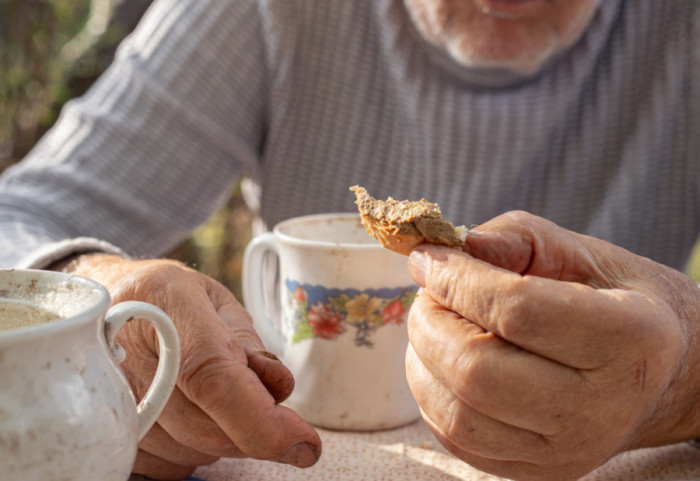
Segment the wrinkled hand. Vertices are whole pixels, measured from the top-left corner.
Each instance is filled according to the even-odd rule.
[[[700,381],[698,352],[700,289],[683,274],[605,242],[570,232],[542,219],[521,212],[507,213],[469,232],[462,251],[426,244],[412,251],[408,267],[421,290],[409,314],[408,380],[425,418],[442,444],[459,458],[484,471],[519,480],[575,480],[597,467],[616,454],[629,449],[673,443],[700,435]]]
[[[140,443],[134,471],[156,479],[182,479],[192,472],[196,466],[211,463],[221,457],[251,457],[282,462],[304,467],[312,465],[320,455],[321,441],[315,430],[292,411],[278,404],[291,393],[295,382],[289,370],[263,350],[263,345],[253,329],[250,316],[224,286],[176,261],[166,260],[131,261],[107,254],[94,254],[80,257],[63,269],[94,279],[107,287],[114,303],[129,300],[150,302],[167,312],[174,322],[180,336],[182,360],[176,388],[158,421]],[[142,397],[150,384],[158,363],[157,338],[151,326],[144,322],[132,322],[120,330],[116,340],[126,349],[127,357],[121,366],[137,397]]]

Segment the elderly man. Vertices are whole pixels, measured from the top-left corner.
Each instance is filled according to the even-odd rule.
[[[250,456],[309,466],[322,450],[315,430],[279,403],[294,385],[285,366],[258,353],[263,348],[244,309],[222,285],[176,262],[156,259],[181,241],[219,207],[238,178],[245,175],[244,192],[264,228],[293,215],[354,209],[348,186],[360,183],[379,196],[431,199],[456,223],[483,224],[468,236],[463,253],[419,246],[410,257],[410,269],[423,289],[410,313],[407,367],[412,390],[435,434],[455,455],[484,470],[517,479],[574,480],[623,450],[690,439],[700,435],[698,357],[698,291],[681,272],[698,234],[698,137],[692,130],[699,111],[698,2],[633,0],[157,0],[135,33],[121,46],[114,64],[86,96],[67,105],[57,125],[23,161],[0,178],[0,222],[3,264],[68,270],[94,278],[108,286],[115,301],[138,299],[156,303],[172,316],[182,337],[183,359],[177,389],[156,426],[141,443],[135,471],[161,479],[176,479],[221,456]],[[152,335],[135,324],[120,341],[133,353],[124,368],[136,392],[141,394],[157,360]]]

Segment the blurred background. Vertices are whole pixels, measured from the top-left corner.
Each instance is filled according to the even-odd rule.
[[[65,101],[82,94],[111,62],[118,43],[133,30],[152,0],[0,0],[0,170],[20,160],[55,121]],[[250,238],[250,214],[237,189],[224,208],[218,212],[188,240],[169,255],[217,279],[226,285],[241,299],[240,274],[243,249]],[[700,283],[700,248],[696,247],[694,255],[688,267],[688,274]]]
[[[133,30],[152,0],[0,0],[0,171],[22,159],[37,141],[54,123],[64,103],[74,97],[82,95],[111,62],[118,43]],[[218,212],[188,240],[170,255],[224,283],[241,299],[240,274],[243,250],[250,237],[251,214],[236,189],[226,206]]]

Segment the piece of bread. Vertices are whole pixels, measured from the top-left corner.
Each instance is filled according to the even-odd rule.
[[[443,245],[455,248],[461,248],[465,239],[467,229],[463,226],[456,227],[448,220],[443,217],[437,204],[429,202],[424,199],[417,201],[398,201],[390,197],[385,201],[376,199],[369,195],[364,187],[354,186],[349,189],[354,191],[362,222],[368,233],[379,241],[382,246],[404,255],[409,255],[412,249],[423,242]]]

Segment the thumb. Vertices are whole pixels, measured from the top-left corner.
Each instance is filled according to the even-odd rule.
[[[463,246],[463,251],[478,259],[493,265],[513,272],[566,281],[577,282],[600,287],[606,287],[611,273],[621,268],[619,256],[625,251],[603,241],[569,231],[543,218],[521,211],[512,211],[499,216],[479,226],[470,229]]]

